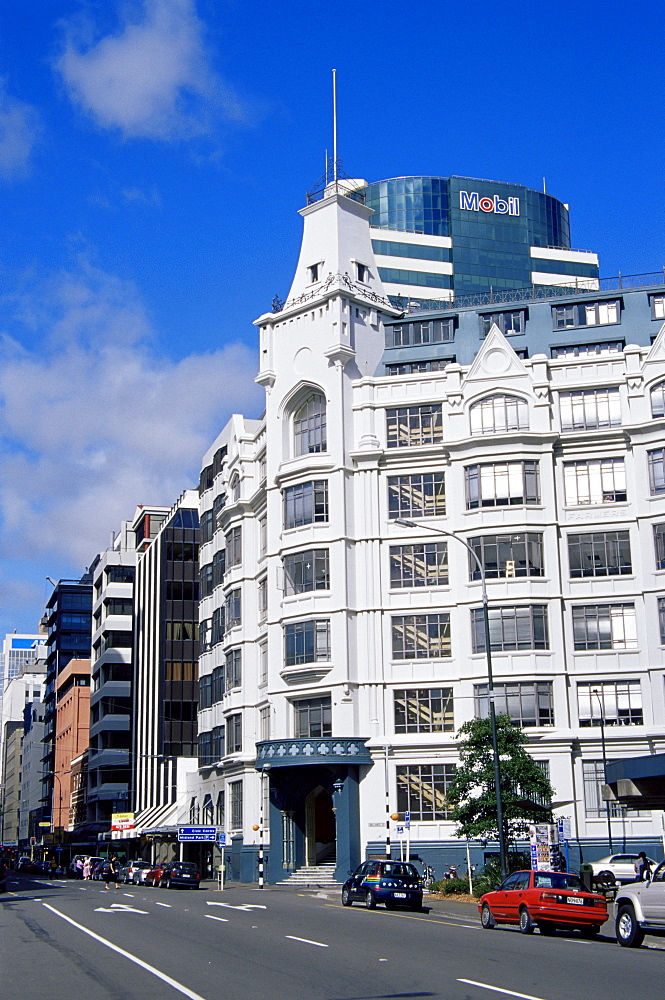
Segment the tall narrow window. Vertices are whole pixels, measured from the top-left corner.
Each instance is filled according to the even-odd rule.
[[[665,492],[665,449],[662,448],[647,452],[650,489],[651,495],[657,495]]]
[[[243,824],[243,785],[242,780],[229,783],[230,807],[230,821],[232,830],[242,830]]]
[[[312,393],[301,405],[296,411],[293,418],[294,444],[294,456],[325,452],[327,448],[326,415],[326,404],[323,395],[319,393]]]

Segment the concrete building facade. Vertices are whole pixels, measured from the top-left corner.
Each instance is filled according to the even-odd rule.
[[[331,185],[303,210],[303,242],[294,281],[283,308],[260,317],[260,383],[266,388],[266,412],[259,422],[235,415],[204,457],[201,485],[201,629],[198,784],[191,808],[230,833],[234,873],[243,878],[256,878],[257,826],[267,829],[272,881],[298,867],[335,859],[338,878],[368,853],[385,850],[387,814],[410,815],[412,851],[432,864],[461,863],[466,846],[456,838],[445,792],[457,762],[456,733],[464,721],[487,712],[487,668],[481,620],[481,580],[460,540],[471,546],[482,564],[488,590],[497,706],[527,730],[530,751],[553,781],[555,814],[570,817],[574,844],[587,857],[607,852],[607,818],[600,792],[603,778],[601,727],[608,759],[662,750],[665,707],[664,461],[665,287],[662,275],[643,275],[628,289],[613,281],[585,290],[555,289],[536,301],[529,294],[495,306],[450,306],[427,312],[397,312],[380,279],[367,207],[344,185]],[[653,846],[661,833],[660,816],[628,809],[609,818],[617,843]]]

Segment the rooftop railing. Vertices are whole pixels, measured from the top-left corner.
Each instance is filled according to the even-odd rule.
[[[651,287],[665,284],[665,267],[661,271],[596,279],[590,278],[572,278],[570,284],[542,285],[533,285],[515,289],[491,289],[487,291],[456,296],[452,299],[431,299],[400,296],[390,296],[391,304],[407,313],[426,311],[456,310],[488,305],[513,303],[557,298],[583,294],[594,294]]]

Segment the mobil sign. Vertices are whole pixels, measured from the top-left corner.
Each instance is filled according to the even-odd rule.
[[[460,210],[481,211],[486,213],[505,214],[516,216],[520,216],[520,207],[519,198],[515,197],[501,198],[497,195],[489,196],[481,196],[476,192],[468,192],[460,190],[459,194],[460,198],[459,203]]]

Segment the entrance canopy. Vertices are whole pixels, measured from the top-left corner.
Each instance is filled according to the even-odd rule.
[[[608,762],[606,770],[606,783],[602,787],[602,796],[605,801],[616,802],[628,806],[647,809],[665,809],[665,754],[654,754]]]

